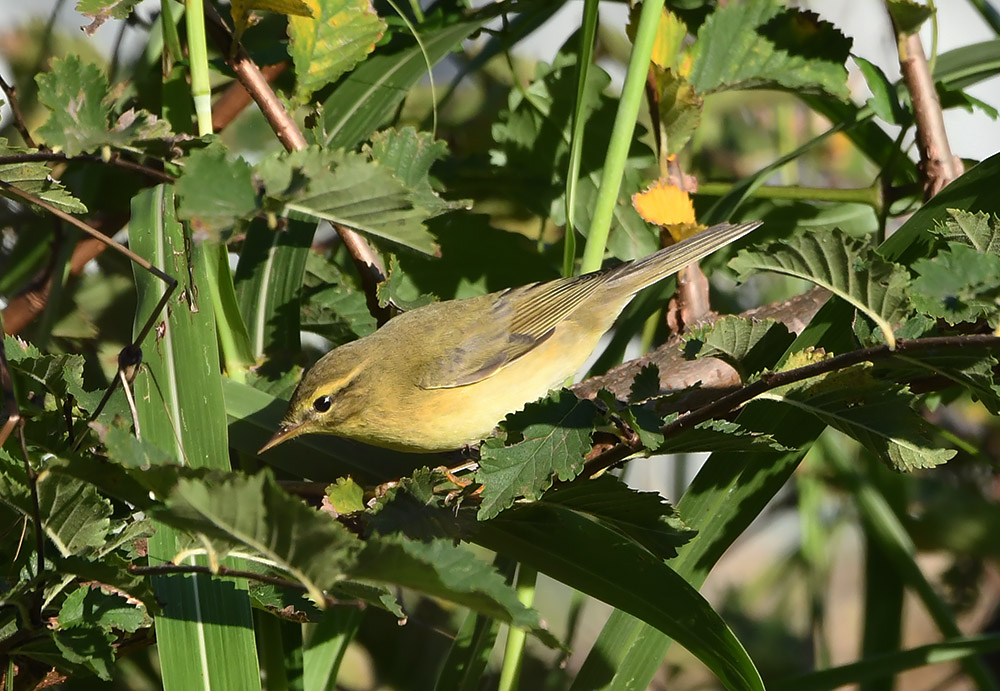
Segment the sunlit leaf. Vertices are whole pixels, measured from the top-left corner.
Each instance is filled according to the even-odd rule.
[[[908,274],[902,266],[885,261],[870,251],[867,245],[838,231],[803,234],[763,248],[742,251],[730,262],[730,266],[740,273],[740,281],[756,271],[770,271],[804,279],[826,288],[853,305],[876,323],[891,348],[895,342],[893,331],[903,320],[910,308],[907,299]]]
[[[385,31],[386,25],[377,15],[372,4],[367,0],[303,0],[312,12],[312,16],[303,16],[297,13],[289,18],[290,53],[296,67],[297,85],[296,92],[300,101],[306,101],[313,92],[332,82],[363,60],[372,50]]]

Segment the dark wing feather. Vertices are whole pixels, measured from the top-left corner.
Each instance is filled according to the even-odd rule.
[[[531,351],[550,337],[558,325],[594,294],[607,278],[606,271],[588,274],[510,289],[498,294],[487,317],[489,324],[475,324],[475,335],[464,337],[461,343],[448,350],[440,362],[429,366],[419,386],[428,389],[460,387],[482,381]]]

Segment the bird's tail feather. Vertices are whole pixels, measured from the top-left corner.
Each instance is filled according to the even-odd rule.
[[[655,253],[620,266],[608,280],[609,285],[628,283],[632,294],[678,271],[689,264],[696,261],[763,225],[759,220],[735,225],[725,223],[715,225],[681,242],[661,250]]]

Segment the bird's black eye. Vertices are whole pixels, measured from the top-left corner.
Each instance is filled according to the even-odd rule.
[[[313,406],[316,411],[320,413],[324,413],[328,411],[331,407],[332,403],[330,396],[326,395],[318,397],[313,403]]]

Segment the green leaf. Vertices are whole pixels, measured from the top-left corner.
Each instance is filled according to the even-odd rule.
[[[564,481],[572,479],[582,469],[586,453],[590,451],[594,420],[597,409],[591,401],[578,399],[568,390],[560,390],[542,401],[526,405],[523,411],[508,416],[504,425],[508,444],[496,437],[486,440],[481,447],[481,459],[475,481],[483,485],[482,500],[478,514],[479,520],[488,520],[512,505],[519,496],[533,501],[550,487],[555,476]]]
[[[936,351],[925,351],[891,359],[879,365],[879,370],[886,369],[896,381],[905,381],[918,377],[932,376],[953,381],[959,387],[966,390],[984,405],[991,414],[1000,416],[1000,386],[994,373],[999,363],[991,354],[969,352],[970,349],[942,348]]]
[[[305,282],[302,298],[300,320],[303,329],[322,336],[331,341],[333,345],[340,345],[373,333],[376,328],[376,321],[369,311],[364,292],[356,286],[354,279],[324,257],[314,252],[307,254]]]
[[[858,56],[852,56],[865,79],[872,96],[867,102],[877,116],[888,123],[898,125],[903,123],[905,112],[899,100],[895,86],[888,79],[882,70],[875,64]]]
[[[697,91],[703,95],[724,90],[758,88],[777,88],[815,93],[827,93],[843,101],[849,100],[845,63],[852,42],[829,23],[820,20],[814,13],[798,10],[783,10],[775,0],[749,0],[748,2],[728,4],[714,11],[700,27],[691,55],[692,62],[690,80]]]
[[[393,171],[393,175],[409,189],[413,202],[428,210],[429,214],[436,215],[452,209],[469,208],[472,203],[467,201],[446,201],[441,198],[431,185],[430,172],[433,164],[448,154],[447,144],[443,141],[435,139],[431,132],[420,132],[410,126],[399,129],[389,129],[373,134],[370,144],[363,147],[373,160]]]
[[[242,158],[231,159],[227,155],[225,146],[220,141],[214,141],[207,147],[194,151],[185,158],[184,171],[175,184],[179,200],[178,217],[190,221],[193,229],[215,232],[231,227],[234,223],[255,210],[256,202],[250,167]]]
[[[110,529],[111,503],[99,494],[94,486],[62,475],[45,473],[38,481],[38,500],[45,533],[61,555],[66,556],[91,552],[104,544]]]
[[[159,448],[147,439],[138,439],[129,431],[118,426],[98,430],[102,441],[105,445],[109,458],[126,467],[146,467],[163,465],[173,463],[174,459],[166,452]]]
[[[373,533],[386,535],[401,534],[414,540],[427,541],[439,538],[457,538],[457,531],[455,523],[456,509],[461,504],[444,493],[435,494],[435,488],[444,478],[440,472],[422,468],[414,471],[411,477],[402,478],[376,500],[367,519],[368,530]],[[449,481],[447,488],[451,490],[453,486]]]
[[[169,124],[158,119],[148,111],[131,109],[119,115],[113,125],[109,125],[113,101],[105,75],[95,64],[81,64],[79,57],[71,54],[62,60],[53,60],[50,72],[37,74],[35,78],[39,88],[39,101],[49,109],[49,117],[37,131],[49,146],[70,156],[93,152],[104,146],[130,148],[141,140],[150,140],[164,137],[170,133]]]
[[[82,355],[74,354],[60,354],[56,355],[42,354],[36,347],[13,336],[5,335],[4,340],[5,353],[12,370],[29,380],[29,390],[51,394],[56,400],[47,400],[45,405],[48,410],[58,410],[69,396],[74,396],[81,408],[92,410],[96,407],[101,394],[97,392],[88,392],[83,389],[83,377],[84,359]]]
[[[762,320],[736,316],[725,316],[711,324],[695,330],[685,336],[684,352],[687,359],[698,359],[706,357],[715,357],[729,364],[740,374],[741,380],[747,381],[748,376],[774,365],[795,338],[783,324],[771,319]]]
[[[565,171],[568,166],[573,107],[577,90],[575,48],[566,48],[556,58],[552,66],[539,65],[534,82],[526,89],[510,91],[507,109],[501,112],[492,130],[496,145],[490,154],[493,163],[491,195],[505,197],[513,203],[561,226],[565,221]],[[584,129],[584,145],[581,155],[581,170],[586,172],[579,181],[576,194],[575,223],[582,232],[589,228],[618,102],[603,94],[611,80],[605,71],[592,66],[588,71],[585,101],[591,110]],[[619,259],[631,259],[647,255],[659,249],[658,236],[633,208],[630,195],[641,190],[643,182],[642,169],[653,162],[651,151],[636,135],[633,141],[614,212],[614,229],[608,242],[608,249]]]
[[[940,237],[928,231],[940,223],[945,223],[952,217],[950,209],[962,209],[970,213],[983,212],[994,215],[1000,213],[1000,198],[993,194],[996,177],[1000,172],[1000,154],[994,154],[966,172],[917,210],[900,229],[893,233],[879,248],[879,254],[888,259],[910,266],[915,260],[933,255],[933,246]]]
[[[520,505],[491,521],[477,523],[473,540],[488,548],[517,560],[570,586],[632,615],[670,635],[705,664],[731,689],[763,689],[758,673],[741,645],[720,617],[694,588],[659,558],[633,540],[623,538],[619,529],[569,508],[543,500],[538,502]],[[605,665],[603,680],[608,681],[608,669]]]
[[[947,213],[951,217],[936,225],[931,231],[940,235],[948,242],[960,242],[975,248],[978,252],[990,255],[1000,255],[1000,217],[983,212],[972,213],[958,209],[948,209]]]
[[[389,257],[386,279],[378,284],[376,288],[376,297],[381,308],[391,305],[403,311],[412,310],[435,301],[435,296],[426,294],[420,294],[414,300],[402,296],[412,285],[401,268],[398,257],[394,254]]]
[[[1000,254],[982,254],[968,245],[952,243],[951,249],[940,252],[933,258],[917,260],[911,267],[918,276],[913,279],[910,290],[911,300],[918,311],[936,318],[942,318],[952,325],[962,322],[973,322],[980,318],[987,318],[991,323],[996,324],[1000,294]]]
[[[607,474],[596,478],[571,484],[545,494],[541,501],[590,517],[612,528],[641,545],[659,558],[666,560],[676,556],[678,547],[688,542],[695,534],[677,514],[672,505],[656,492],[644,492],[631,489],[618,479]]]
[[[456,546],[447,540],[435,540],[427,543],[413,541],[399,535],[371,538],[359,556],[357,565],[350,570],[352,576],[414,589],[424,593],[460,604],[536,634],[546,645],[559,646],[539,621],[537,613],[520,603],[515,592],[492,567],[478,560],[466,549]]]
[[[140,0],[77,0],[76,11],[93,19],[92,23],[83,29],[89,35],[93,35],[100,26],[110,18],[119,19],[127,19]]]
[[[209,297],[207,261],[217,261],[216,246],[195,239],[177,220],[173,186],[160,186],[139,192],[133,199],[129,235],[130,248],[179,281],[166,314],[157,316],[159,326],[145,339],[143,365],[134,381],[136,409],[143,438],[168,453],[175,463],[200,468],[229,468],[229,448],[214,313]],[[164,603],[164,614],[155,620],[164,686],[191,689],[216,688],[259,689],[259,671],[250,618],[250,602],[245,582],[218,582],[206,576],[168,575],[153,578],[159,600]],[[175,558],[186,536],[159,522],[148,544],[149,559],[154,565]],[[133,264],[138,298],[136,315],[150,315],[164,291],[163,283],[139,266]],[[219,661],[206,669],[187,664],[192,658]],[[177,472],[168,466],[157,466],[145,472]],[[224,565],[239,568],[243,563],[229,560]],[[195,563],[208,565],[206,558],[194,557]],[[138,318],[134,330],[141,328],[142,318]]]
[[[181,477],[160,506],[151,511],[156,519],[175,528],[207,537],[220,555],[237,548],[248,549],[305,586],[316,605],[323,605],[322,591],[332,588],[352,564],[361,545],[357,538],[328,516],[313,509],[281,490],[269,471],[265,470],[253,476],[222,474],[202,479]]]
[[[87,207],[66,190],[62,183],[51,177],[52,170],[42,162],[23,162],[19,163],[0,163],[0,179],[16,188],[40,198],[65,212],[82,214],[87,212]],[[31,153],[36,153],[37,149],[10,146],[7,139],[0,137],[0,156],[6,156]],[[24,200],[17,198],[19,202]]]
[[[290,358],[300,350],[299,334],[301,327],[299,306],[305,272],[316,224],[290,220],[286,228],[275,230],[258,220],[249,225],[234,277],[234,282],[240,311],[247,326],[252,349],[258,357],[266,353],[271,357]]]
[[[707,420],[694,426],[666,436],[664,442],[654,450],[658,453],[732,452],[745,452],[769,449],[776,451],[789,451],[788,447],[778,443],[772,435],[751,431],[734,422],[722,420]],[[670,422],[669,418],[663,422]]]
[[[114,652],[112,645],[115,639],[113,635],[103,632],[100,628],[88,626],[79,626],[69,629],[64,629],[53,632],[53,639],[59,651],[67,662],[84,666],[103,680],[107,681],[111,680],[111,669],[114,663]],[[54,663],[59,666],[62,661]]]
[[[904,319],[910,309],[907,300],[908,275],[903,267],[886,261],[871,252],[867,245],[838,231],[803,234],[759,249],[741,251],[728,265],[740,273],[739,281],[758,271],[770,271],[804,279],[826,288],[854,306],[876,323],[890,347],[895,345],[894,330]]]
[[[328,149],[352,149],[365,140],[390,117],[407,94],[427,73],[427,62],[434,66],[495,15],[491,12],[481,12],[458,21],[421,27],[421,46],[414,42],[402,47],[377,51],[342,80],[323,103],[322,110],[321,130],[314,133],[317,143]],[[555,7],[539,7],[536,12],[553,12]]]
[[[661,391],[660,375],[658,366],[655,363],[651,362],[643,366],[639,373],[636,375],[630,387],[629,401],[635,403],[641,403],[656,397],[660,395]]]
[[[928,665],[939,664],[975,655],[983,655],[1000,650],[1000,634],[983,634],[985,635],[956,638],[898,651],[866,656],[857,662],[829,668],[790,678],[780,679],[769,683],[768,688],[772,691],[801,691],[836,688],[851,685],[859,685],[896,677],[903,672]]]
[[[914,0],[886,0],[886,6],[893,23],[896,32],[900,34],[912,34],[917,32],[922,24],[933,15],[934,11],[931,7],[922,4]]]
[[[134,604],[130,604],[122,595],[114,593],[106,593],[97,587],[83,586],[68,594],[59,611],[58,620],[59,626],[64,629],[82,625],[95,626],[106,632],[110,632],[114,629],[129,632],[135,632],[142,625],[144,618],[142,610]]]
[[[104,100],[108,92],[108,82],[102,71],[95,64],[82,64],[78,56],[69,54],[65,59],[53,61],[50,72],[39,73],[36,77],[39,101],[50,111],[48,120],[37,131],[51,147],[72,156],[95,150],[105,143],[108,126],[108,116]]]
[[[337,478],[335,483],[327,487],[326,496],[335,511],[339,514],[347,514],[365,510],[364,491],[351,477]]]
[[[664,70],[656,68],[655,72],[656,88],[660,98],[659,105],[659,115],[661,130],[666,142],[665,152],[669,155],[678,153],[691,138],[701,123],[704,101],[685,78],[677,76],[672,70]]]
[[[432,255],[437,254],[439,248],[422,224],[432,213],[414,201],[414,192],[395,177],[391,168],[384,166],[362,154],[324,150],[314,147],[265,159],[255,170],[265,186],[265,203],[268,208],[300,218],[330,221]]]
[[[307,102],[313,92],[332,82],[366,58],[385,31],[386,24],[376,13],[372,4],[366,0],[309,0],[314,17],[294,16],[288,17],[289,52],[294,62],[297,81],[296,96],[300,103]]]
[[[767,392],[756,399],[776,401],[796,407],[815,416],[830,426],[857,440],[894,470],[906,472],[920,468],[929,468],[942,464],[955,456],[957,451],[935,447],[931,440],[936,429],[912,408],[914,397],[904,390],[891,388],[871,378],[866,367],[858,366],[827,375],[819,381],[812,380]]]

